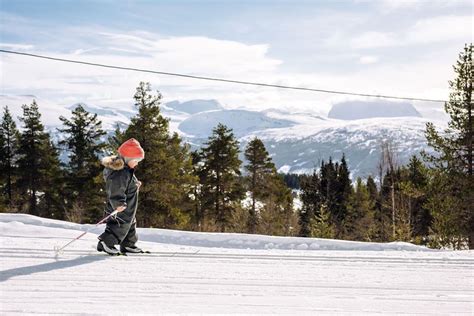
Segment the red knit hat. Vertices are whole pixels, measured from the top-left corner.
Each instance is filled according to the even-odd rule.
[[[140,144],[136,139],[132,138],[123,143],[118,149],[118,153],[123,157],[130,158],[138,158],[143,159],[144,157],[144,151]]]

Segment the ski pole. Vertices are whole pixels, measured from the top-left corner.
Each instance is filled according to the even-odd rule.
[[[56,249],[56,246],[55,249],[56,254],[59,254],[62,250],[75,241],[79,239],[90,231],[91,228],[90,228],[84,232],[80,235],[69,242],[60,248]],[[103,223],[108,219],[113,216],[117,214],[119,212],[116,210],[98,222],[93,228],[94,228]]]

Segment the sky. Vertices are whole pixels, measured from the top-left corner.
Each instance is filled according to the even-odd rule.
[[[406,0],[266,1],[262,0],[178,1],[84,1],[0,0],[0,49],[159,71],[311,88],[447,100],[449,93],[448,81],[454,78],[452,67],[466,43],[473,42],[473,6],[470,0]],[[264,109],[279,108],[297,112],[306,111],[322,114],[327,113],[333,103],[362,98],[337,95],[220,83],[62,63],[0,53],[0,95],[31,95],[54,104],[65,106],[81,102],[102,106],[132,107],[134,90],[140,81],[148,81],[163,94],[164,101],[200,99],[215,99],[228,108]],[[422,113],[443,108],[441,103],[413,102]]]

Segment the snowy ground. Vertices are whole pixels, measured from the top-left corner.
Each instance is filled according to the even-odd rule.
[[[375,244],[316,239],[258,236],[239,234],[207,234],[148,229],[139,230],[142,247],[151,250],[153,254],[122,257],[111,257],[95,252],[96,234],[104,229],[100,226],[66,249],[62,255],[55,257],[54,247],[68,242],[90,226],[50,220],[19,214],[0,214],[0,314],[226,314],[365,314],[459,314],[472,315],[474,311],[474,252],[434,251],[404,243]]]

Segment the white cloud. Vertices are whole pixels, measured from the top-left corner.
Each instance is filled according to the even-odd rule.
[[[0,48],[6,49],[9,50],[30,50],[34,48],[34,46],[33,45],[29,45],[9,43],[0,43]]]
[[[362,34],[356,37],[351,40],[351,47],[358,49],[364,49],[382,47],[386,47],[395,46],[401,43],[396,39],[394,34],[390,33],[386,33],[373,31],[369,31]]]
[[[473,40],[473,17],[469,15],[463,16],[453,16],[439,16],[420,20],[411,28],[406,36],[406,41],[409,43],[428,43],[458,40],[468,42]]]
[[[442,9],[456,7],[472,7],[472,2],[469,0],[375,0],[356,0],[356,2],[368,2],[373,3],[383,11],[387,12],[399,10],[421,10],[429,8],[435,8]]]
[[[375,56],[361,56],[359,59],[359,63],[364,64],[373,64],[378,62],[379,58]]]
[[[408,28],[400,31],[398,33],[388,32],[368,31],[350,39],[351,47],[358,49],[366,49],[424,44],[452,41],[457,41],[461,43],[472,42],[473,38],[473,21],[472,16],[459,16],[449,15],[447,16],[438,16],[419,20]]]

